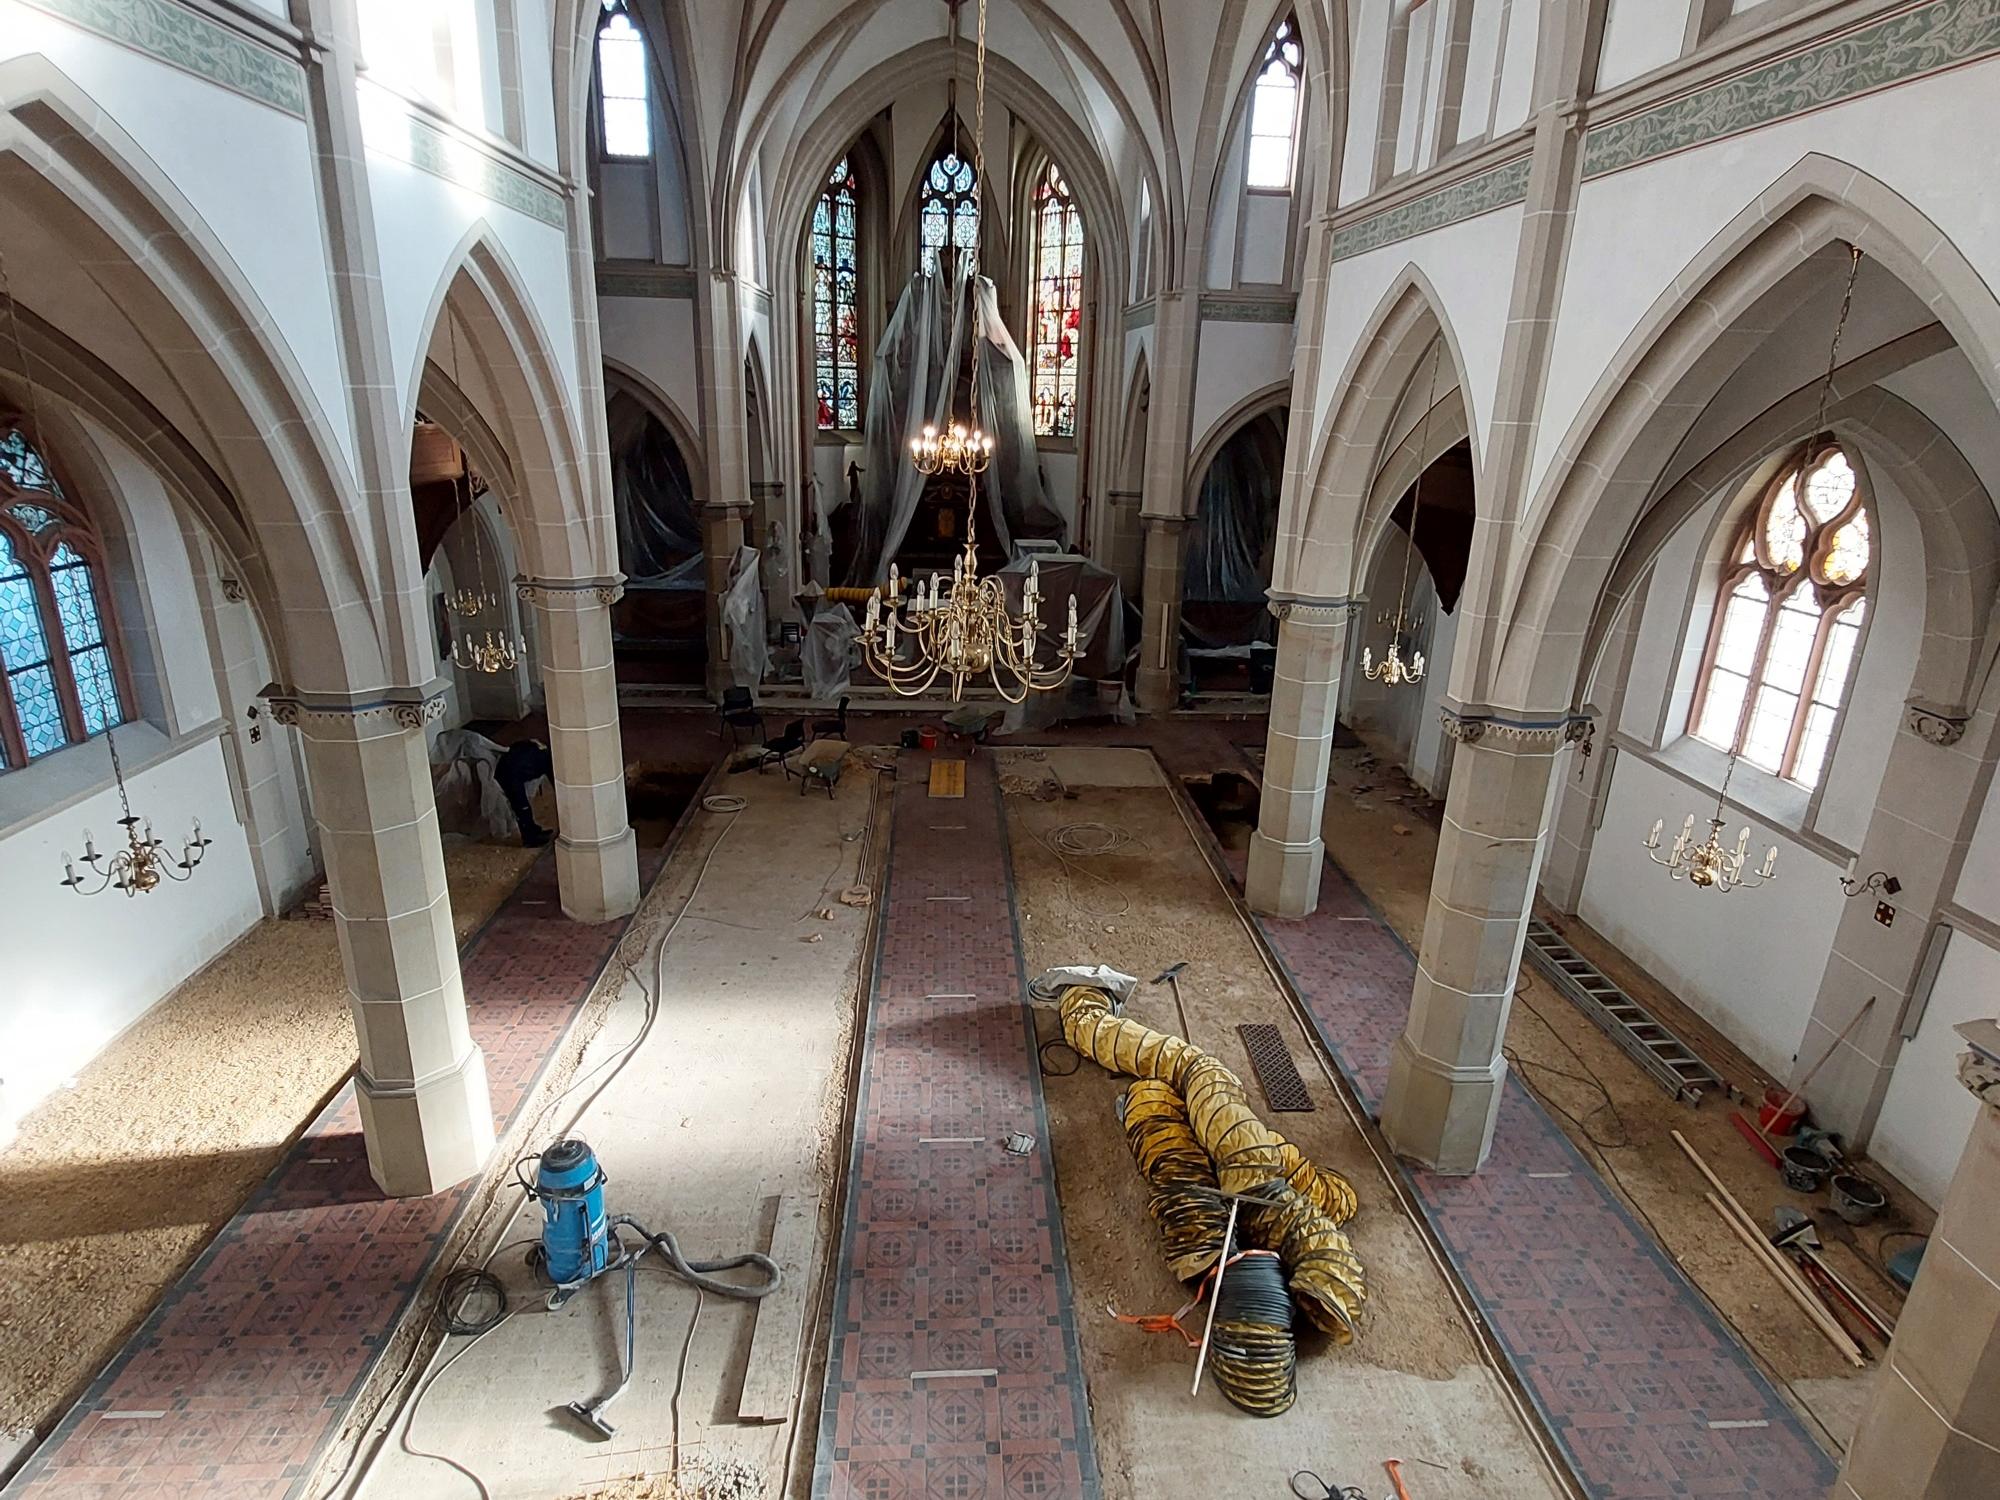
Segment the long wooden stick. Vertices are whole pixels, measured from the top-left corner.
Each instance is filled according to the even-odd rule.
[[[1704,1195],[1720,1217],[1835,1347],[1855,1367],[1865,1366],[1865,1360],[1854,1341],[1810,1291],[1794,1280],[1767,1241],[1737,1218],[1714,1193]]]
[[[1220,1256],[1217,1263],[1214,1288],[1211,1294],[1207,1320],[1198,1356],[1191,1395],[1198,1395],[1202,1376],[1210,1343],[1224,1275],[1229,1262],[1229,1251],[1240,1204],[1238,1200],[1232,1199]]]
[[[1845,1043],[1876,1002],[1877,997],[1872,995],[1850,1020],[1826,1051],[1790,1091],[1783,1102],[1772,1113],[1774,1117],[1783,1115],[1800,1097],[1807,1086],[1831,1058],[1841,1045]],[[1764,1112],[1760,1107],[1756,1123],[1759,1135],[1770,1145],[1770,1138],[1761,1125]]]
[[[1700,1155],[1677,1129],[1670,1135],[1715,1190],[1707,1195],[1711,1203],[1743,1241],[1757,1252],[1758,1258],[1843,1355],[1857,1366],[1866,1363],[1858,1347],[1821,1304],[1794,1265],[1777,1251],[1758,1229],[1756,1223]]]

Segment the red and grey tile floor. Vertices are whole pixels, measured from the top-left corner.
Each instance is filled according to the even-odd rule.
[[[1005,832],[991,757],[970,760],[964,800],[931,799],[927,790],[930,755],[903,751],[894,795],[890,870],[878,919],[878,952],[868,1011],[814,1487],[815,1500],[1074,1500],[1099,1494],[1030,1010],[1026,1003]],[[1009,1154],[1002,1141],[1017,1132],[1033,1139],[1024,1155]]]
[[[1782,1500],[1821,1500],[1835,1481],[1835,1466],[1716,1314],[1516,1077],[1508,1076],[1491,1156],[1475,1177],[1446,1177],[1405,1167],[1416,1198],[1578,1478],[1594,1500],[1754,1496]],[[1414,974],[1414,957],[1329,856],[1316,913],[1300,921],[1257,919],[1329,1049],[1371,1111],[1379,1109],[1394,1043],[1404,1027]]]
[[[470,1185],[422,1199],[386,1199],[370,1179],[351,1084],[340,1091],[7,1486],[4,1495],[69,1500],[154,1500],[197,1495],[206,1500],[276,1500],[297,1494],[472,1194]],[[472,1034],[484,1049],[494,1110],[503,1127],[520,1108],[624,934],[625,922],[579,925],[561,914],[553,856],[544,854],[461,955]],[[641,884],[650,885],[665,860],[661,850],[641,850]]]

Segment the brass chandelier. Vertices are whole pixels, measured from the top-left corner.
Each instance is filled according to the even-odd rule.
[[[463,446],[459,445],[459,471],[454,480],[455,495],[464,494],[458,515],[468,518],[473,530],[475,586],[471,588],[461,587],[445,598],[447,614],[468,620],[489,613],[498,614],[502,595],[489,585],[482,522],[472,513],[485,486],[476,486]],[[499,629],[485,628],[476,637],[468,627],[453,640],[451,659],[460,670],[495,675],[515,671],[526,653],[525,638],[518,631],[510,635],[503,620]],[[451,352],[453,388],[460,389],[456,329],[447,309],[444,314]]]
[[[1753,889],[1774,878],[1778,851],[1775,844],[1768,849],[1760,867],[1748,866],[1749,826],[1743,826],[1732,849],[1722,843],[1726,794],[1741,753],[1741,731],[1732,745],[1705,841],[1695,842],[1696,815],[1689,813],[1666,856],[1659,853],[1665,819],[1656,819],[1644,844],[1652,861],[1668,869],[1672,879],[1686,878],[1695,888],[1728,891],[1740,888]],[[1838,352],[1849,317],[1862,254],[1858,247],[1849,245],[1850,265],[1838,318],[1831,341],[1825,373],[1820,384],[1813,434],[1823,434],[1830,395],[1838,364]],[[1802,494],[1814,443],[1809,440],[1801,446],[1792,484]]]
[[[1385,614],[1377,619],[1390,627],[1390,640],[1383,659],[1376,664],[1370,648],[1363,647],[1363,676],[1390,687],[1422,681],[1427,667],[1423,652],[1414,648],[1407,663],[1401,655],[1401,645],[1408,632],[1407,605],[1412,564],[1417,552],[1418,524],[1424,476],[1429,466],[1428,435],[1442,344],[1441,336],[1433,346],[1428,386],[1417,451],[1420,467],[1414,487],[1409,528],[1409,547],[1404,560],[1397,608],[1392,618]]]
[[[1045,667],[1038,661],[1041,593],[1038,564],[1031,562],[1023,587],[1021,613],[1013,614],[1001,579],[979,575],[976,541],[980,475],[991,465],[995,441],[978,427],[978,381],[974,372],[971,421],[926,427],[910,444],[911,461],[922,475],[961,474],[967,481],[968,519],[964,549],[955,560],[949,585],[938,572],[914,587],[907,602],[897,569],[890,565],[887,588],[870,595],[861,640],[865,664],[901,696],[917,697],[942,678],[950,683],[952,701],[962,700],[967,684],[983,675],[1009,703],[1022,703],[1031,693],[1056,689],[1070,678],[1079,649],[1075,595],[1069,599],[1067,629],[1055,663]],[[979,0],[973,198],[975,221],[985,176],[982,156],[986,92],[986,0]],[[967,249],[976,270],[977,244]]]
[[[95,849],[93,836],[85,829],[82,862],[91,874],[81,876],[66,849],[62,855],[66,877],[58,884],[87,897],[114,889],[129,898],[152,892],[164,878],[184,883],[203,862],[206,849],[214,842],[203,835],[199,819],[193,820],[191,833],[183,843],[178,862],[163,853],[165,841],[154,836],[151,821],[132,813],[115,740],[115,730],[105,731],[122,813],[117,825],[124,830],[126,845],[106,856]]]

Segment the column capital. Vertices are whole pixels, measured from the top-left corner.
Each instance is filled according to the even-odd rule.
[[[1172,534],[1178,534],[1186,528],[1191,518],[1185,514],[1155,514],[1142,512],[1140,519],[1142,528],[1147,531],[1160,531]]]
[[[695,507],[702,519],[725,520],[733,517],[747,519],[754,512],[754,503],[750,498],[738,499],[722,499],[705,501]]]
[[[1957,744],[1963,736],[1971,714],[1965,708],[1941,706],[1921,699],[1912,698],[1905,705],[1904,726],[1908,732],[1935,746],[1948,747]]]
[[[1594,737],[1595,721],[1588,710],[1571,710],[1555,715],[1499,710],[1483,705],[1460,705],[1448,699],[1440,705],[1440,726],[1447,737],[1462,744],[1483,744],[1516,755],[1553,755],[1564,747]]]
[[[610,606],[624,595],[625,575],[615,574],[602,577],[564,579],[550,579],[519,575],[514,581],[516,597],[522,602],[548,609],[581,610],[596,606]]]
[[[416,731],[442,717],[446,701],[446,685],[440,679],[422,687],[381,689],[361,694],[308,693],[277,683],[269,684],[260,695],[268,701],[273,719],[281,726],[298,729],[312,739],[368,739],[385,732]]]
[[[1274,593],[1268,596],[1268,611],[1281,622],[1305,628],[1330,628],[1345,624],[1360,606],[1358,601],[1350,597],[1325,598]]]

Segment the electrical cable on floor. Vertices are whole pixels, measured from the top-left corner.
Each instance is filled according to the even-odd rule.
[[[695,1288],[696,1297],[679,1360],[670,1401],[672,1454],[671,1463],[671,1479],[678,1493],[681,1456],[681,1434],[680,1403],[692,1345],[700,1321],[704,1303],[703,1290],[698,1284]]]
[[[1084,861],[1124,852],[1135,844],[1142,848],[1145,842],[1123,828],[1094,821],[1086,821],[1061,825],[1040,835],[1037,840],[1059,861],[1070,880],[1070,901],[1077,911],[1095,920],[1123,917],[1131,911],[1131,898],[1118,883],[1088,867]],[[1093,907],[1078,898],[1076,886],[1079,875],[1112,892],[1120,904],[1114,909]]]
[[[562,1133],[567,1134],[609,1086],[648,1036],[658,1015],[658,996],[664,985],[665,950],[697,899],[714,856],[748,802],[735,794],[712,794],[702,798],[703,809],[729,818],[706,852],[689,893],[663,935],[654,943],[649,932],[627,932],[612,960],[641,990],[646,1011],[633,1037],[545,1104],[521,1138],[532,1139],[539,1133],[550,1111],[609,1065],[611,1069],[572,1114]],[[372,1427],[386,1410],[401,1417],[399,1445],[412,1456],[433,1458],[465,1474],[489,1500],[484,1482],[460,1463],[442,1455],[414,1453],[407,1446],[408,1433],[437,1377],[512,1316],[511,1312],[452,1355],[428,1376],[420,1379],[405,1412],[397,1405],[398,1392],[417,1370],[427,1347],[421,1337],[414,1341],[408,1357],[364,1427]],[[332,1500],[349,1481],[367,1443],[359,1440],[338,1475],[322,1493],[321,1500]],[[635,937],[641,954],[650,946],[653,954],[653,983],[649,987],[639,969],[639,957],[631,952]],[[499,1198],[491,1198],[462,1244],[474,1244]],[[505,1222],[513,1222],[529,1199],[525,1191],[517,1196]],[[479,1269],[486,1271],[505,1245],[488,1254]],[[525,1156],[515,1163],[516,1182],[521,1162],[533,1158]]]

